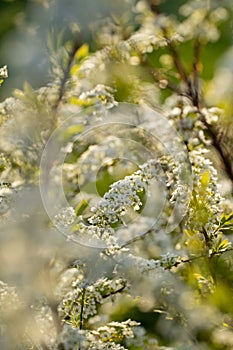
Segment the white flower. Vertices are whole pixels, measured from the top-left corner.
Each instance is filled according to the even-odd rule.
[[[6,65],[1,68],[0,69],[0,78],[7,78],[8,76],[8,74],[7,65]]]

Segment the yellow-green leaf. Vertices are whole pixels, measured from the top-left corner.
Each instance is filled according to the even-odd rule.
[[[89,46],[87,44],[83,44],[76,52],[75,56],[75,60],[79,61],[87,56],[89,52]]]
[[[208,186],[210,179],[210,174],[208,170],[205,170],[202,175],[201,179],[201,183],[204,188],[206,188]]]

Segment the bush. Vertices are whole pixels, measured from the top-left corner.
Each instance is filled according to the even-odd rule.
[[[232,129],[232,41],[228,39],[232,13],[231,1],[219,1],[205,2],[197,0],[176,2],[136,0],[113,2],[98,1],[92,10],[89,0],[85,5],[74,1],[65,4],[59,0],[52,2],[38,2],[39,14],[28,21],[27,15],[20,26],[43,25],[41,41],[47,35],[50,63],[50,78],[39,77],[37,84],[44,80],[44,86],[37,88],[34,77],[21,90],[16,89],[13,96],[0,103],[0,199],[1,211],[0,298],[1,312],[0,317],[1,349],[42,349],[73,350],[100,349],[123,350],[158,349],[229,350],[233,348],[232,267],[233,206],[232,197],[233,173],[231,145]],[[1,84],[8,77],[7,67],[3,66],[0,71]]]

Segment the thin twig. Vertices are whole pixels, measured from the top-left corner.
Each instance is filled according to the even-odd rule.
[[[121,292],[125,289],[126,285],[122,285],[124,286],[119,289],[115,291],[103,296],[103,300],[104,299],[112,295],[114,295]]]
[[[85,297],[86,289],[84,286],[82,294],[81,306],[80,315],[80,319],[79,330],[82,330],[83,326],[83,313],[84,309]],[[79,350],[81,350],[81,342],[79,345]]]
[[[185,69],[179,56],[179,54],[172,42],[168,37],[167,34],[166,29],[163,29],[165,39],[166,39],[168,46],[172,56],[173,62],[179,74],[182,81],[184,81],[190,92],[191,88],[191,82],[189,77]]]
[[[149,230],[140,235],[133,238],[129,240],[125,243],[122,245],[121,245],[120,249],[124,248],[142,239],[148,235],[157,232],[153,229]]]
[[[85,298],[86,288],[84,287],[83,289],[81,303],[80,318],[80,322],[79,329],[82,330],[83,326],[83,314],[84,308]]]
[[[206,227],[203,227],[202,232],[204,236],[205,243],[208,249],[210,246],[210,237],[209,239],[208,234],[205,228]]]
[[[204,254],[197,256],[192,257],[185,259],[181,259],[175,262],[172,266],[173,267],[176,267],[183,263],[190,263],[195,260],[209,258],[211,258],[215,256],[220,256],[225,253],[231,251],[233,251],[233,248],[232,248],[225,249],[227,250],[217,252],[213,252],[209,254],[208,255]],[[168,268],[165,269],[170,269],[171,267],[170,265]]]
[[[197,39],[194,44],[194,53],[193,72],[193,103],[197,108],[201,107],[199,105],[199,74],[200,56],[200,49],[201,47],[199,39]]]
[[[167,77],[163,76],[157,71],[153,69],[152,68],[151,73],[159,84],[161,81],[162,80],[166,80],[166,86],[164,87],[168,88],[173,91],[177,93],[178,95],[183,96],[189,98],[190,98],[189,94],[185,91],[184,91],[178,86],[171,82]]]
[[[105,256],[109,258],[110,256],[114,256],[114,252],[116,251],[120,251],[124,248],[125,248],[130,245],[136,242],[141,240],[148,235],[157,232],[153,229],[152,229],[150,230],[149,230],[140,235],[133,238],[127,241],[123,244],[115,249],[115,251],[111,252],[109,252],[108,248],[102,250],[101,253],[105,255]]]

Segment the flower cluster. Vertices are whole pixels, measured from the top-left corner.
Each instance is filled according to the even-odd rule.
[[[168,117],[182,134],[184,142],[187,144],[189,149],[193,149],[204,145],[208,146],[210,144],[210,140],[206,136],[206,127],[205,123],[210,125],[215,124],[219,119],[222,113],[221,109],[215,107],[205,108],[198,110],[198,108],[186,103],[180,107],[174,106],[169,110],[167,115]]]
[[[62,318],[66,323],[70,323],[78,328],[82,322],[97,314],[97,309],[98,305],[103,303],[105,299],[119,292],[124,290],[126,286],[126,281],[122,279],[109,280],[106,278],[102,278],[98,279],[95,283],[87,285],[82,279],[80,282],[80,276],[72,282],[72,289],[66,293],[59,307],[59,312]]]
[[[19,308],[19,306],[22,306],[22,303],[19,298],[17,294],[16,289],[15,287],[11,287],[9,286],[5,283],[1,281],[0,282],[0,304],[2,312],[1,317],[1,318],[9,312],[13,312]]]
[[[98,338],[103,342],[105,342],[111,339],[114,341],[118,341],[123,339],[126,338],[133,338],[134,336],[133,327],[138,326],[140,323],[133,321],[130,319],[126,320],[128,321],[118,322],[111,322],[105,325],[100,327],[96,330],[91,332],[91,334]]]
[[[66,207],[68,208],[63,208],[59,213],[54,216],[54,223],[57,228],[67,228],[74,223],[75,219],[76,216],[75,211],[72,207]]]
[[[80,216],[77,223],[74,228],[69,233],[67,238],[70,240],[79,242],[85,244],[85,245],[105,247],[106,246],[110,248],[118,248],[119,246],[117,240],[115,236],[115,231],[111,226],[106,224],[105,226],[88,224],[84,222],[82,216]]]
[[[139,193],[146,192],[148,184],[150,180],[157,177],[156,162],[152,160],[151,161],[141,166],[139,166],[139,170],[134,173],[134,174],[127,176],[122,180],[120,180],[111,185],[109,191],[104,194],[103,200],[99,204],[97,208],[92,208],[93,216],[88,219],[91,224],[108,224],[115,223],[122,220],[122,217],[126,214],[127,208],[131,208],[135,211],[139,211],[143,204],[139,195]]]
[[[7,182],[4,182],[0,183],[0,215],[7,213],[10,208],[10,204],[12,201],[12,197],[14,189],[12,187],[11,183]],[[5,160],[3,157],[4,162],[2,166],[3,166],[3,170],[5,167]]]
[[[201,40],[205,42],[214,42],[219,39],[220,34],[217,28],[217,25],[228,17],[228,13],[226,8],[218,6],[218,4],[213,3],[211,11],[209,7],[201,1],[194,1],[192,0],[180,7],[180,13],[186,18],[180,25],[178,31],[186,40],[190,38],[197,37]]]
[[[64,346],[65,350],[72,350],[81,348],[85,350],[89,349],[108,350],[126,350],[126,348],[118,343],[127,339],[134,338],[134,331],[140,323],[128,319],[128,320],[121,322],[111,322],[103,326],[99,327],[95,330],[89,330],[91,331],[74,329],[67,325],[65,326],[59,338],[60,343]]]
[[[35,322],[34,327],[37,327],[37,331],[36,333],[34,329],[35,335],[35,339],[36,337],[39,344],[40,339],[43,339],[48,345],[51,349],[54,349],[56,344],[56,331],[54,326],[52,312],[46,301],[47,300],[43,300],[38,302],[35,308],[32,304],[31,309],[33,310],[35,317],[34,315]],[[33,333],[31,326],[28,326],[31,332]]]
[[[67,350],[79,350],[80,348],[84,350],[126,350],[125,347],[121,346],[120,344],[116,343],[111,340],[106,341],[102,341],[98,336],[98,331],[91,331],[74,329],[69,325],[65,325],[60,335],[59,334],[58,346],[62,347],[62,349]]]
[[[8,77],[8,72],[6,64],[5,66],[1,67],[0,70],[0,86],[4,80],[4,79]]]
[[[130,156],[126,151],[124,144],[124,140],[119,139],[115,136],[107,136],[105,140],[99,144],[90,145],[86,151],[81,155],[78,161],[78,180],[79,186],[83,186],[86,182],[95,182],[99,170],[103,167],[108,167],[109,171],[111,171],[111,167],[117,159],[122,159]],[[126,150],[129,152],[131,150]],[[75,172],[77,173],[77,168]]]
[[[96,109],[96,110],[101,107],[104,106],[106,109],[111,108],[117,104],[113,96],[114,90],[110,87],[101,84],[97,84],[92,90],[90,90],[83,92],[79,95],[78,99],[73,98],[72,101],[73,103],[78,104],[82,106],[90,106],[95,105]]]

